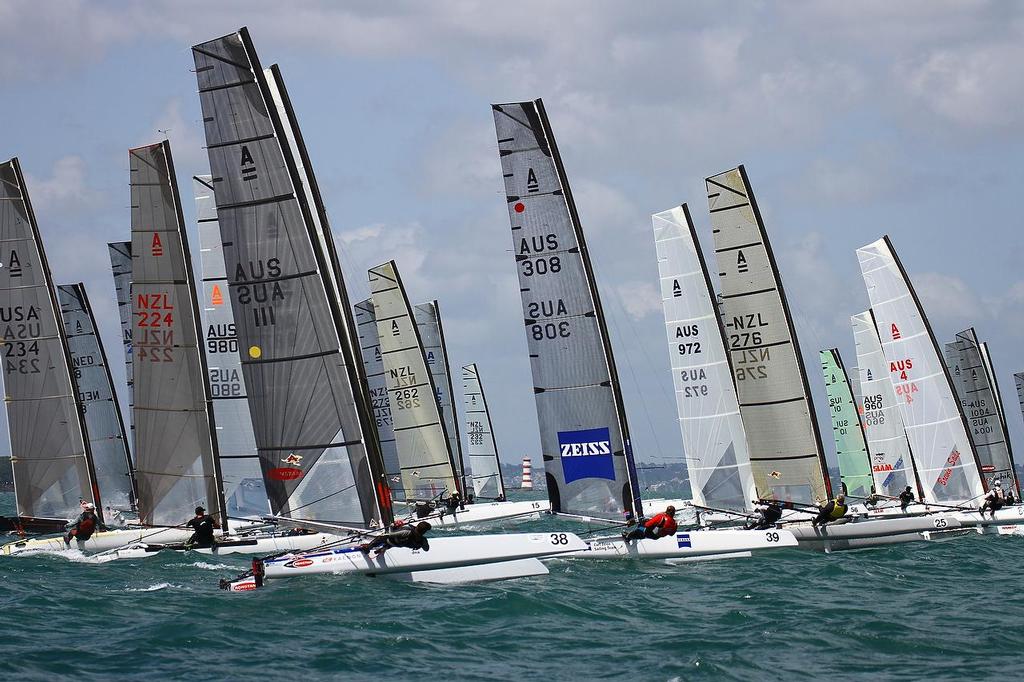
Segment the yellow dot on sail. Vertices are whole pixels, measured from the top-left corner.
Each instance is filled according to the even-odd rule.
[[[250,357],[254,359],[258,359],[262,355],[262,351],[260,347],[254,345],[249,348],[249,353]]]

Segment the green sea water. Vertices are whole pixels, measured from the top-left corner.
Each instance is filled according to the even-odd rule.
[[[106,679],[187,680],[315,679],[464,680],[907,680],[1020,679],[1024,639],[1024,538],[972,535],[945,542],[919,543],[827,555],[788,549],[744,559],[702,562],[676,567],[653,563],[553,560],[549,576],[485,584],[443,587],[367,578],[316,577],[274,582],[256,593],[229,593],[218,590],[218,580],[244,570],[248,560],[194,555],[159,555],[141,560],[95,564],[52,555],[0,559],[0,680]],[[520,525],[519,529],[575,528],[561,520],[547,518]],[[13,495],[0,493],[0,513],[11,513]]]

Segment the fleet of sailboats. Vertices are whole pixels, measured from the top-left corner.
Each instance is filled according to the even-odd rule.
[[[90,301],[82,284],[55,286],[18,159],[0,165],[0,316],[6,413],[11,441],[17,515],[1,525],[23,537],[0,548],[2,554],[83,551],[114,560],[174,551],[256,555],[251,570],[220,585],[234,592],[260,588],[266,580],[322,573],[397,576],[406,580],[451,583],[542,575],[553,558],[690,560],[736,557],[787,547],[832,551],[955,537],[966,532],[1023,534],[1024,514],[1005,414],[989,347],[969,328],[941,348],[908,275],[888,236],[856,250],[871,308],[851,317],[857,363],[848,371],[836,347],[819,351],[841,481],[834,491],[807,372],[779,267],[744,166],[705,177],[715,269],[711,270],[687,204],[652,215],[669,360],[691,499],[645,500],[623,391],[595,269],[554,132],[541,99],[492,105],[533,385],[547,500],[509,500],[492,417],[477,364],[462,365],[463,423],[438,302],[412,305],[395,260],[368,268],[369,298],[352,305],[328,215],[280,68],[262,66],[246,28],[192,47],[210,171],[192,177],[199,233],[197,278],[168,141],[130,149],[130,240],[108,244],[126,365],[128,413],[123,415]],[[538,518],[542,512],[592,527],[585,537],[571,532],[437,533],[426,548],[395,544],[383,553],[369,551],[407,526],[477,530],[477,525]],[[90,502],[107,527],[72,545],[58,534]],[[198,547],[185,523],[200,506],[221,529],[215,545]],[[683,527],[664,537],[646,531],[649,519],[673,505]],[[1024,373],[1014,376],[1024,412]],[[781,517],[766,522],[765,509],[778,509]]]

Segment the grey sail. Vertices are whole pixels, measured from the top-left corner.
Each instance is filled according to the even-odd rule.
[[[419,501],[433,500],[461,490],[444,421],[441,415],[433,376],[428,368],[422,340],[395,263],[391,261],[370,269],[368,273],[382,360],[384,368],[402,479],[402,486],[407,499]]]
[[[744,429],[746,434],[758,496],[809,504],[831,496],[831,487],[803,360],[774,255],[743,166],[705,179],[724,305],[723,317]]]
[[[105,507],[123,511],[133,511],[135,507],[134,473],[128,447],[128,440],[120,407],[109,371],[108,361],[99,335],[91,306],[83,284],[59,285],[57,291],[68,344],[91,449],[96,480]]]
[[[199,232],[202,281],[201,301],[204,335],[204,346],[207,360],[225,504],[229,517],[258,518],[271,513],[259,459],[238,348],[236,326],[228,295],[228,285],[211,175],[193,176],[193,188]]]
[[[96,487],[84,422],[80,410],[63,324],[60,319],[56,294],[19,162],[16,158],[0,164],[0,328],[4,349],[3,366],[4,388],[18,516],[27,519],[69,519],[78,515],[80,498],[102,505]]]
[[[118,308],[125,364],[128,393],[128,410],[129,450],[134,442],[134,394],[133,367],[131,294],[132,262],[131,241],[107,243]]]
[[[945,344],[946,365],[952,378],[954,387],[969,428],[968,432],[977,457],[986,488],[991,488],[994,482],[999,481],[1006,491],[1016,488],[1015,477],[1009,447],[990,376],[983,357],[981,345],[973,327],[957,333],[955,342]]]
[[[990,350],[987,342],[981,342],[980,347],[982,359],[986,370],[989,383],[993,391],[998,415],[1003,433],[1003,437],[1007,447],[1011,470],[1013,474],[1016,497],[1020,500],[1020,480],[1013,455],[1012,444],[1009,434],[1009,429],[1002,396],[994,366],[992,362]]]
[[[437,300],[413,306],[413,315],[423,343],[424,352],[437,394],[437,399],[449,441],[461,490],[466,490],[469,475],[465,467],[463,452],[449,364],[443,328]]]
[[[205,357],[202,351],[196,290],[170,147],[167,142],[130,149],[132,250],[133,256],[132,307],[135,392],[135,447],[140,519],[146,525],[179,525],[192,516],[194,507],[201,505],[226,528],[225,507],[218,481],[217,455]]]
[[[486,399],[476,363],[462,367],[463,389],[467,428],[467,450],[472,472],[471,479],[475,498],[505,500],[505,490],[497,447]]]
[[[1015,373],[1014,376],[1018,397],[1020,410],[1024,417],[1024,373]]]
[[[242,357],[242,368],[267,490],[274,514],[366,526],[379,524],[389,508],[387,493],[376,485],[380,454],[370,427],[370,408],[358,381],[358,370],[339,291],[335,287],[336,273],[314,221],[303,180],[310,181],[311,173],[300,175],[283,123],[247,31],[243,30],[193,47],[231,303]]]
[[[541,100],[492,106],[523,308],[549,498],[554,511],[621,520],[623,513],[642,514],[625,412],[604,316],[583,232],[562,163]]]
[[[393,499],[399,500],[405,499],[390,403],[378,336],[373,303],[372,299],[367,299],[355,305],[355,316],[368,389],[372,403],[373,413],[387,481]]]

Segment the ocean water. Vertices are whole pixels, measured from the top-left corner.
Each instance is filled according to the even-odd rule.
[[[1020,679],[1024,637],[1024,538],[973,535],[945,542],[919,543],[828,555],[789,549],[742,559],[694,563],[676,568],[659,563],[552,561],[550,576],[484,584],[441,587],[382,579],[320,577],[273,582],[256,593],[229,593],[218,590],[218,581],[246,569],[247,559],[162,554],[142,560],[98,564],[51,555],[0,559],[0,680],[108,679],[211,680],[245,679],[532,680],[824,680],[905,680]],[[547,518],[519,525],[523,531],[575,527],[561,520]],[[0,494],[1,513],[11,513],[12,494]]]

